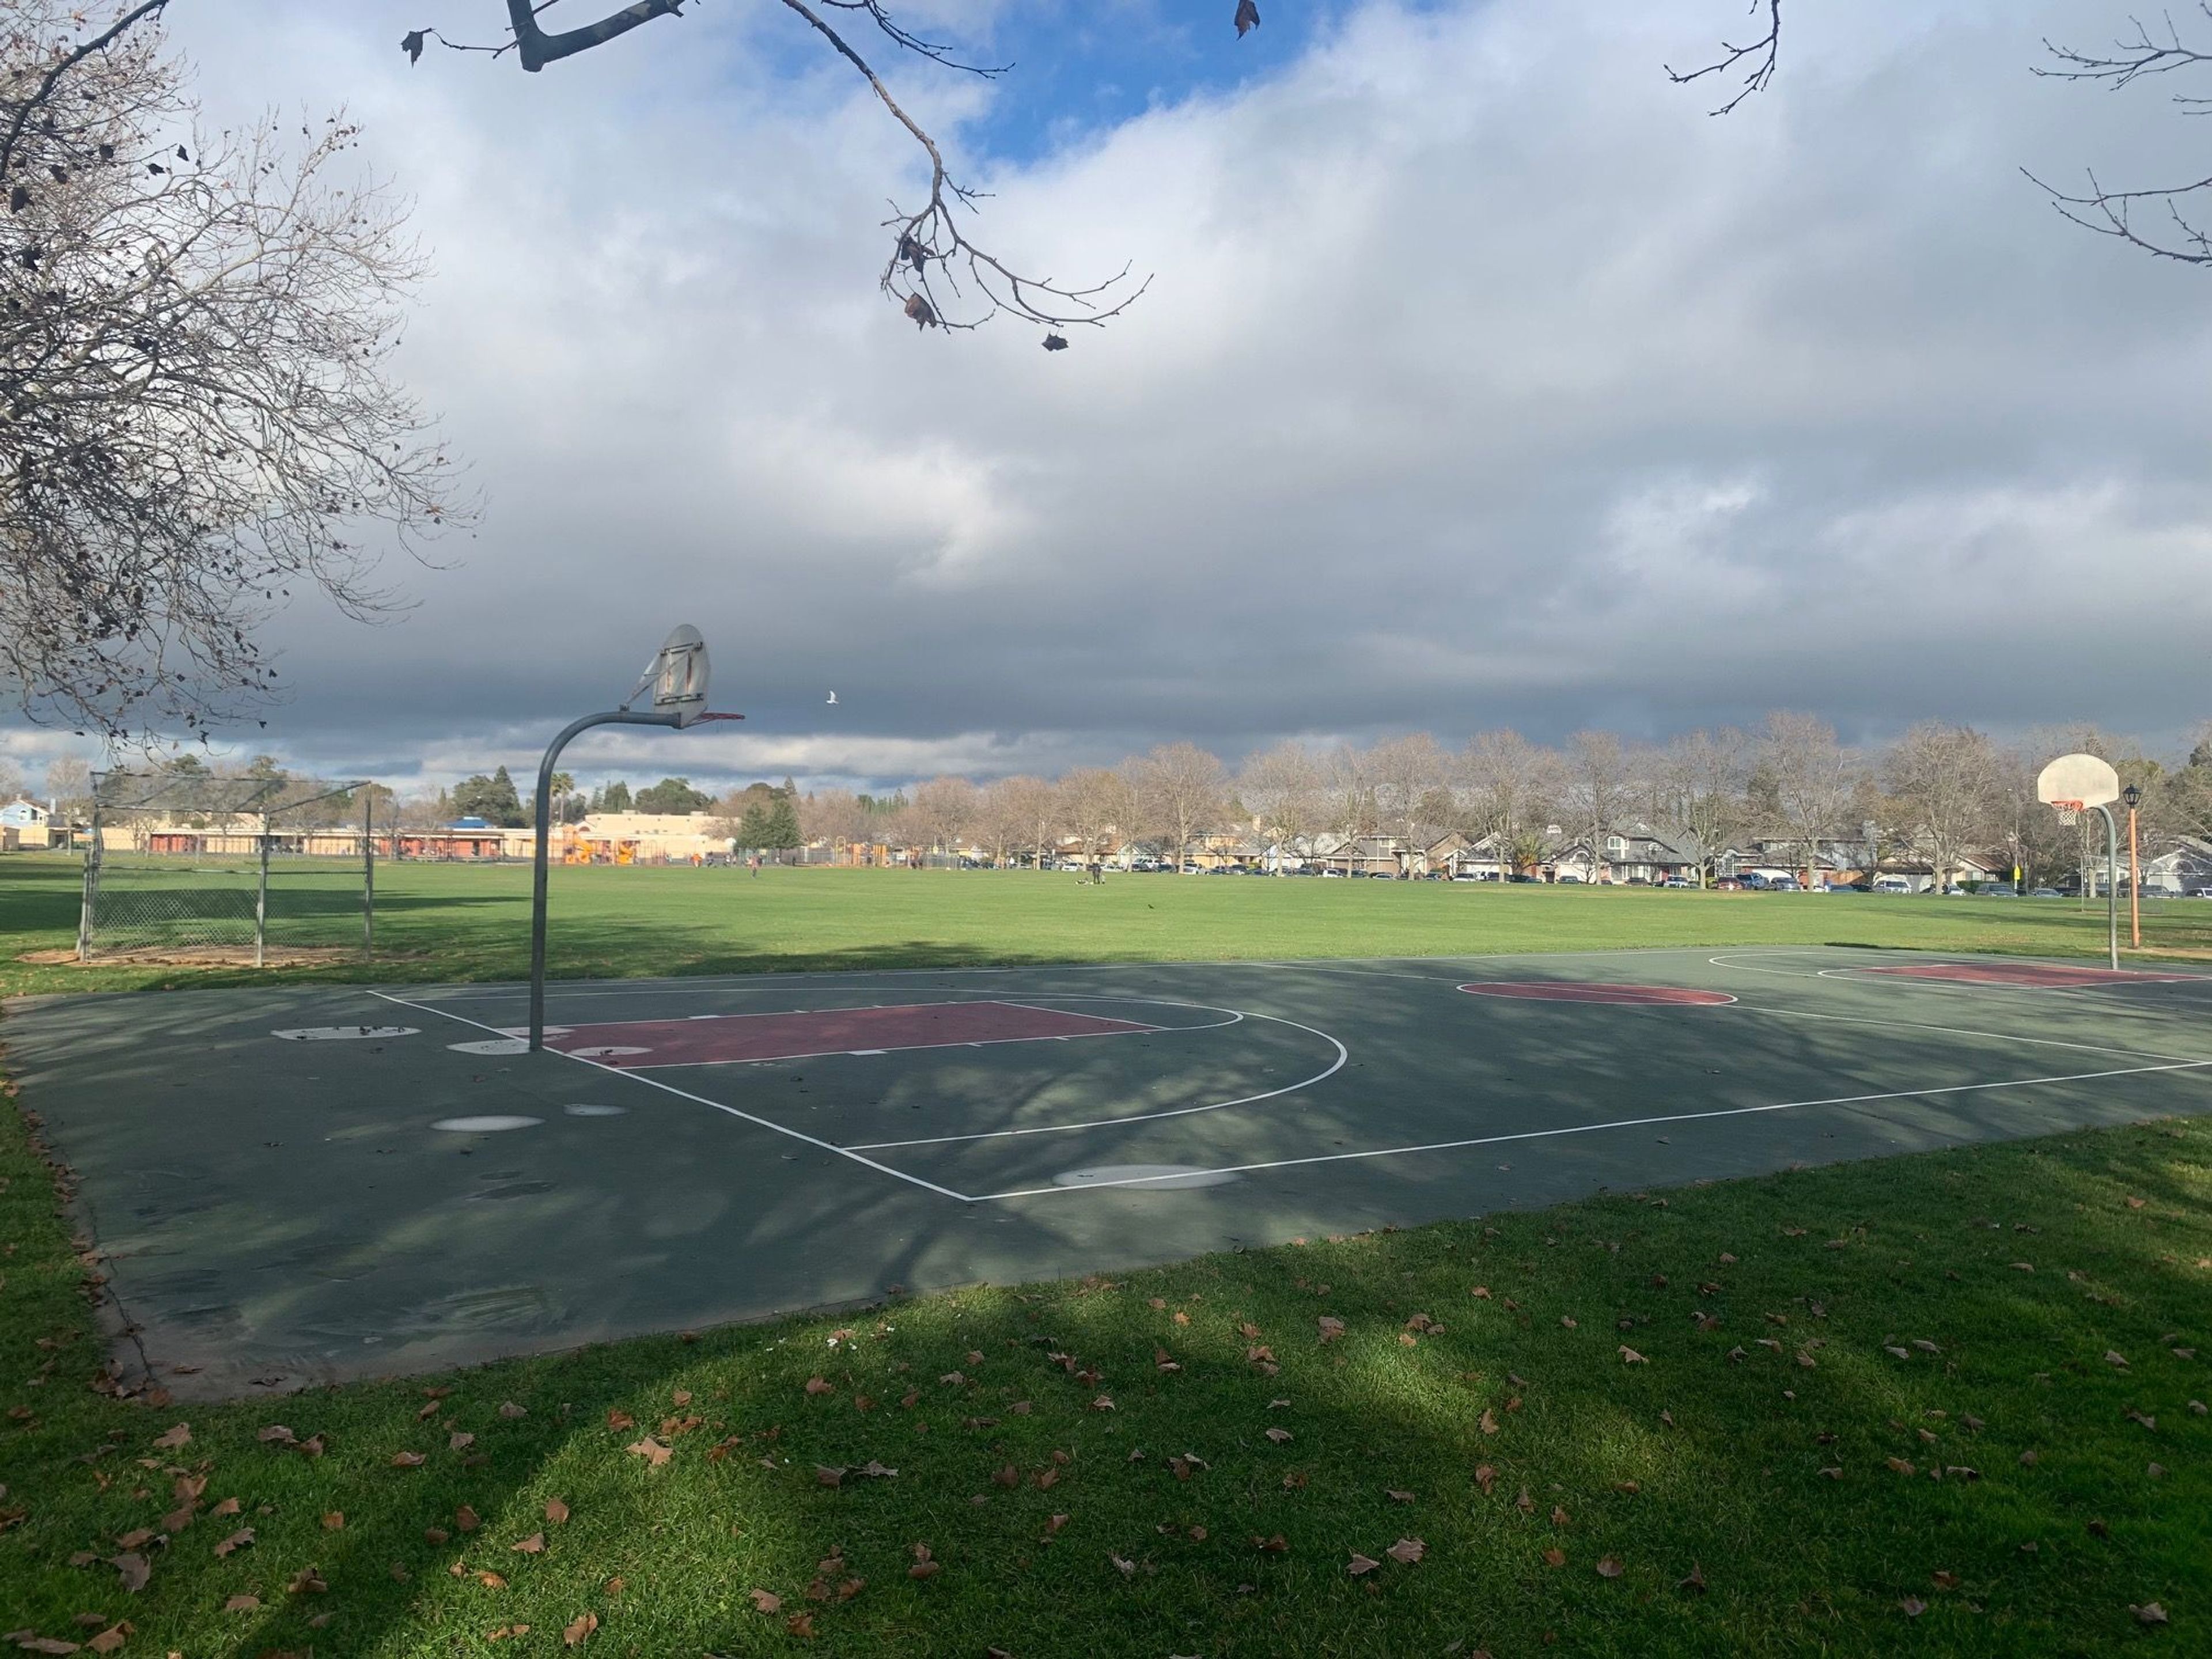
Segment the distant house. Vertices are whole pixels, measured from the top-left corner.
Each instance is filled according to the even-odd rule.
[[[0,808],[0,851],[29,848],[43,848],[49,845],[49,810],[27,799],[19,799]]]
[[[1570,877],[1588,883],[1658,884],[1673,877],[1692,878],[1698,873],[1703,860],[1693,844],[1680,844],[1640,822],[1607,831],[1593,843],[1583,838],[1561,844],[1548,859],[1555,877]]]

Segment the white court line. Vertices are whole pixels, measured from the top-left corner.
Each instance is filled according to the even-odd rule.
[[[1739,1004],[1735,1005],[1749,1012],[1869,1026],[1887,1030],[1912,1030],[1972,1036],[2002,1042],[2163,1060],[2197,1060],[2204,1057],[2173,1055],[2159,1051],[2075,1042],[1928,1024],[1856,1017]]]
[[[2197,1060],[2155,1066],[1779,1103],[1693,1113],[1674,1114],[1427,1144],[1274,1160],[1204,1170],[1182,1170],[1175,1174],[1085,1183],[1081,1188],[1051,1186],[976,1195],[974,1201],[982,1202],[1124,1186],[1136,1187],[1200,1176],[1243,1173],[1275,1169],[1436,1152],[1633,1127],[1700,1121],[1825,1106],[1849,1106],[1976,1091],[2050,1085],[2149,1073],[2201,1070],[2212,1066],[2212,1060]]]
[[[1279,1017],[1255,1013],[1250,1018],[1286,1025],[1320,1037],[1337,1049],[1337,1058],[1327,1069],[1292,1084],[1262,1093],[1218,1103],[1077,1123],[1042,1125],[1035,1127],[889,1142],[854,1144],[854,1150],[868,1151],[1000,1139],[1119,1127],[1145,1121],[1216,1111],[1270,1099],[1312,1086],[1334,1074],[1348,1062],[1348,1048],[1328,1032]],[[1165,1030],[1214,1029],[1211,1027],[1160,1028]],[[1199,1005],[1167,1004],[1170,1006],[1202,1006]]]
[[[898,1045],[887,1048],[857,1050],[837,1049],[718,1060],[703,1059],[676,1060],[634,1065],[622,1069],[631,1071],[765,1064],[841,1056],[920,1052],[951,1048],[975,1048],[1054,1041],[1119,1037],[1185,1030],[1206,1030],[1236,1023],[1231,1019],[1197,1027],[1164,1027],[1132,1025],[1127,1030],[975,1040],[957,1039],[933,1042]],[[577,1057],[571,1050],[553,1050]]]
[[[975,1202],[974,1198],[863,1157],[854,1152],[634,1072],[626,1072],[576,1055],[547,1050],[573,1062],[612,1076],[626,1077],[637,1083],[708,1107],[847,1158],[856,1164],[963,1203]],[[368,994],[387,1002],[436,1014],[482,1030],[495,1031],[495,1028],[431,1005],[416,1003],[372,989]]]

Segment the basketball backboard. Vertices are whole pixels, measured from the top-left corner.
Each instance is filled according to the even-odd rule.
[[[2113,767],[2103,758],[2086,753],[2074,753],[2057,757],[2045,767],[2038,777],[2037,790],[2039,799],[2046,804],[2065,803],[2075,810],[2106,805],[2119,798],[2121,783]]]
[[[677,714],[679,726],[690,725],[705,711],[710,668],[706,647],[699,631],[687,624],[676,627],[659,650],[650,673],[653,687],[653,706],[656,713]]]

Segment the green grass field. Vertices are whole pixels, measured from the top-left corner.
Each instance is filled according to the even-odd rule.
[[[98,1263],[21,1114],[0,1131],[0,1630],[33,1651],[218,1655],[779,1654],[1043,1656],[1990,1654],[2211,1650],[2212,1121],[2176,1122],[1937,1153],[1218,1256],[1101,1281],[972,1290],[824,1316],[641,1340],[452,1374],[217,1406],[118,1401],[93,1388],[106,1353],[93,1311]],[[2103,921],[2071,903],[1127,877],[1092,890],[1065,876],[647,870],[561,872],[553,960],[565,975],[1053,961],[1401,955],[1817,942],[2092,957]],[[408,866],[380,872],[382,963],[283,970],[286,977],[513,979],[523,971],[527,871]],[[14,957],[74,937],[76,872],[58,860],[0,860],[0,988],[19,992],[251,981],[250,971],[29,967]],[[2146,917],[2154,952],[2212,949],[2212,906],[2176,902]],[[343,937],[344,876],[319,872],[324,924]]]
[[[1149,875],[1112,878],[1093,889],[1066,875],[835,869],[743,871],[598,867],[555,871],[550,958],[556,976],[591,976],[1032,963],[1486,954],[1692,945],[1834,944],[2090,958],[2104,951],[2105,913],[2068,900],[1953,899]],[[378,938],[390,961],[283,970],[288,976],[406,981],[521,978],[526,972],[529,872],[525,866],[385,864],[378,873]],[[0,993],[239,982],[251,975],[228,970],[26,966],[18,956],[74,945],[80,895],[78,866],[58,857],[0,858]],[[274,937],[346,945],[359,939],[357,872],[323,865],[277,873]],[[2212,953],[2212,902],[2176,899],[2145,906],[2145,945],[2149,954]]]
[[[120,1641],[125,1654],[447,1655],[584,1652],[634,1655],[1170,1656],[2045,1654],[2212,1648],[2212,1124],[2194,1121],[1961,1151],[1213,1258],[1104,1281],[972,1291],[819,1318],[657,1338],[433,1377],[218,1407],[119,1404],[86,1387],[100,1362],[77,1253],[15,1115],[0,1133],[7,1287],[0,1297],[0,1602],[18,1639]]]

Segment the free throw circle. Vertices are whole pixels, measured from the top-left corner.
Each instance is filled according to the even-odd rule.
[[[1733,1004],[1737,999],[1725,993],[1686,988],[1567,981],[1477,981],[1460,985],[1457,989],[1468,994],[1521,1000],[1638,1006],[1710,1006]]]

